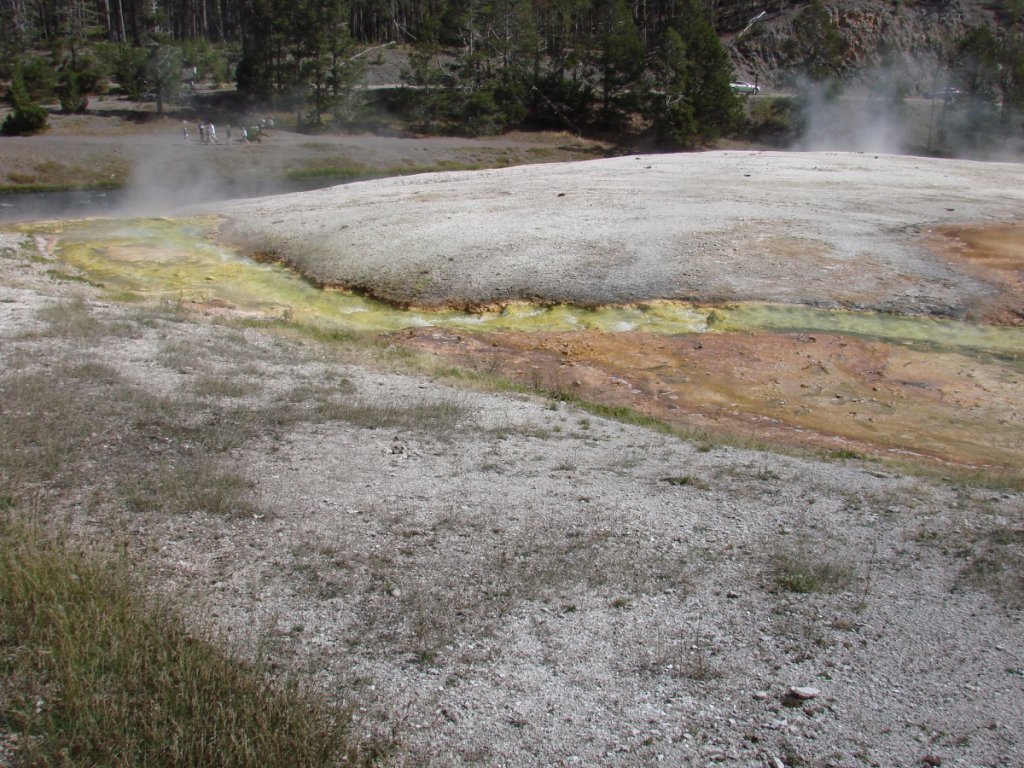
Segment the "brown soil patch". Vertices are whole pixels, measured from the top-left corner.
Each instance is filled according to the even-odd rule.
[[[500,372],[527,386],[555,389],[614,406],[626,406],[677,425],[751,440],[888,456],[915,458],[972,468],[1011,469],[1024,461],[1024,448],[1019,437],[1024,418],[1024,388],[1018,369],[950,352],[925,352],[895,344],[824,333],[735,333],[664,337],[640,333],[607,334],[598,332],[469,334],[419,328],[398,335],[403,344],[449,356],[462,365]]]
[[[1000,289],[999,295],[978,309],[976,315],[979,319],[996,324],[1024,325],[1024,223],[998,226],[943,226],[936,230],[941,237],[933,240],[933,246],[951,261],[969,273],[993,284]]]

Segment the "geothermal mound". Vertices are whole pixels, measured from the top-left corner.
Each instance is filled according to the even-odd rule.
[[[1010,222],[1024,209],[1024,175],[1019,165],[845,153],[713,152],[629,157],[584,162],[527,166],[480,172],[438,173],[345,185],[317,191],[231,203],[218,209],[228,216],[222,234],[253,252],[285,261],[319,283],[356,288],[399,304],[482,306],[518,300],[599,304],[675,299],[708,302],[747,300],[789,302],[959,316],[992,299],[1000,287],[942,245],[941,227]]]

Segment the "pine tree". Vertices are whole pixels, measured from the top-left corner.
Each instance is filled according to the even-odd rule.
[[[61,73],[60,82],[58,86],[58,94],[63,111],[67,113],[84,113],[88,106],[88,98],[82,87],[78,73],[73,69],[68,68]]]
[[[150,45],[146,62],[146,82],[153,93],[156,104],[158,116],[163,115],[164,103],[175,100],[181,93],[181,76],[182,56],[179,48],[165,42],[153,41]]]
[[[592,60],[596,67],[599,81],[601,98],[600,117],[602,123],[608,127],[616,127],[622,123],[626,115],[635,110],[643,96],[642,79],[646,64],[645,50],[630,10],[623,0],[604,0],[596,9],[596,26]]]
[[[1001,54],[999,42],[988,27],[976,27],[971,29],[961,38],[956,46],[950,63],[956,81],[970,99],[991,102],[994,98],[1000,82]]]
[[[661,138],[682,146],[690,146],[701,141],[710,141],[735,128],[741,120],[739,103],[730,86],[732,67],[727,54],[715,32],[707,10],[696,0],[681,0],[675,18],[664,34],[654,64],[656,83],[651,102],[651,116],[656,131]]]
[[[10,136],[36,133],[47,127],[48,121],[48,116],[45,110],[32,100],[25,85],[23,74],[19,68],[15,72],[12,82],[9,97],[14,109],[5,119],[0,128],[0,134]]]
[[[654,129],[660,140],[682,146],[689,146],[698,132],[694,106],[690,97],[690,75],[691,63],[683,39],[673,27],[665,31],[656,64],[657,87],[652,91],[651,114]]]
[[[793,25],[793,38],[787,41],[785,48],[802,72],[814,82],[824,82],[838,77],[842,67],[842,38],[822,0],[814,0],[795,18]]]

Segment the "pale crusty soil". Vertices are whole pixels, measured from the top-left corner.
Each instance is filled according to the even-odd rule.
[[[608,420],[532,396],[470,392],[419,374],[395,373],[331,349],[232,326],[214,318],[133,321],[132,309],[104,302],[93,289],[47,276],[54,264],[27,260],[20,235],[0,239],[0,373],[67,357],[105,362],[156,394],[192,397],[201,377],[241,381],[245,394],[218,396],[243,408],[271,407],[298,386],[327,386],[368,407],[442,406],[453,415],[444,424],[372,429],[327,419],[299,425],[221,457],[256,482],[263,512],[242,518],[109,514],[83,505],[89,480],[62,511],[86,540],[125,542],[158,589],[178,597],[183,610],[247,649],[254,641],[332,700],[356,703],[367,734],[394,733],[393,765],[541,765],[918,766],[1014,766],[1024,763],[1024,588],[1020,573],[1024,494],[901,475],[869,464],[817,460],[689,441]],[[128,322],[133,332],[66,340],[34,337],[35,310],[78,294],[104,322]],[[904,263],[924,285],[920,307],[960,308],[980,287],[957,285],[950,269],[919,256]],[[1020,195],[1019,186],[996,190],[1012,171],[996,167],[985,207],[965,188],[955,204],[974,220],[1009,215],[997,201]],[[819,591],[796,593],[781,586],[778,567],[788,561],[835,577]],[[982,169],[930,163],[919,197],[948,200],[944,176],[974,181]],[[799,708],[783,705],[787,686],[813,686],[819,694]],[[288,209],[299,219],[297,199],[253,204]],[[814,210],[809,182],[797,211]],[[864,278],[884,294],[885,281],[866,272]],[[399,183],[376,186],[402,197]],[[851,259],[864,245],[838,253]]]
[[[1024,166],[866,154],[719,151],[694,154],[638,156],[460,174],[433,174],[370,182],[217,206],[229,219],[223,234],[249,248],[290,262],[318,282],[356,287],[399,303],[486,305],[521,299],[589,304],[637,302],[657,298],[708,301],[758,300],[878,309],[916,314],[961,315],[990,299],[997,289],[932,251],[926,241],[930,230],[942,224],[1016,221],[1024,207]]]

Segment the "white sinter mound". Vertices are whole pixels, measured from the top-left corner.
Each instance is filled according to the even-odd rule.
[[[272,251],[320,282],[365,288],[386,299],[423,304],[487,304],[519,299],[614,304],[656,298],[707,300],[760,300],[865,307],[917,313],[959,314],[990,292],[986,285],[967,277],[925,247],[926,232],[934,225],[1007,222],[1024,210],[1024,170],[1020,165],[844,153],[711,152],[629,157],[478,172],[438,173],[346,185],[322,190],[217,206],[230,219],[223,232],[254,250]]]

